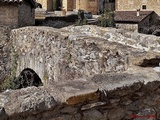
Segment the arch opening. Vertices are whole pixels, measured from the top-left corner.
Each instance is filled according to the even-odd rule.
[[[29,68],[25,68],[27,69],[24,69],[16,79],[16,83],[17,87],[16,86],[17,89],[24,88],[31,86],[36,86],[36,87],[44,85],[43,84],[40,78],[34,70]]]
[[[145,67],[156,67],[160,66],[160,58],[153,58],[151,59],[144,59],[141,65],[138,66]]]

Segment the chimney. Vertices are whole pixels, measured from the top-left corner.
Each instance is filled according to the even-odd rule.
[[[137,16],[140,16],[140,9],[137,9]]]

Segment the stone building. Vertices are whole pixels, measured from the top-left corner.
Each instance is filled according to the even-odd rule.
[[[53,0],[37,0],[35,1],[41,4],[42,4],[42,8],[46,10],[47,11],[53,11]]]
[[[79,10],[79,9],[84,10],[90,12],[93,14],[97,14],[100,13],[106,9],[113,11],[115,10],[115,0],[106,0],[108,1],[102,0],[63,0],[62,4],[63,4],[64,9],[68,10],[66,11]]]
[[[92,13],[93,14],[97,14],[99,11],[99,0],[63,0],[62,4],[63,4],[64,9],[66,9],[66,11],[79,10],[79,9],[87,11]]]
[[[116,10],[119,11],[134,11],[138,9],[140,9],[142,11],[155,11],[159,16],[160,14],[160,0],[116,0]]]
[[[132,31],[137,31],[141,33],[147,33],[151,32],[149,30],[152,25],[156,22],[156,18],[159,16],[153,11],[115,11],[115,15],[114,19],[116,23],[116,27],[118,28],[127,30]]]
[[[8,26],[12,28],[20,27],[25,26],[34,25],[35,23],[35,2],[32,0],[15,0],[17,1],[13,0],[1,0],[0,3],[0,25],[4,26]]]
[[[87,11],[92,13],[93,14],[97,14],[99,11],[99,0],[62,0],[62,4],[61,8],[62,7],[67,11],[79,10],[79,9]],[[53,7],[54,5],[53,0],[37,0],[35,1],[41,4],[42,4],[42,8],[48,11],[53,11]],[[56,0],[54,2],[56,1],[57,2]]]

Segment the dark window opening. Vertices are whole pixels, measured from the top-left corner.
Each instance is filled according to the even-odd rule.
[[[139,33],[143,33],[143,28],[139,28],[138,31]]]
[[[142,5],[142,9],[147,9],[146,5]]]

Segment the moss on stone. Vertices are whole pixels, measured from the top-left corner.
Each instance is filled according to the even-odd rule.
[[[46,83],[49,79],[49,76],[47,72],[45,72],[44,75],[44,80]]]
[[[11,55],[11,63],[12,65],[10,74],[4,81],[1,85],[0,88],[2,91],[8,89],[17,89],[18,84],[17,86],[16,82],[17,78],[16,80],[16,73],[17,67],[18,63],[17,65],[18,54],[16,52],[12,52]]]

